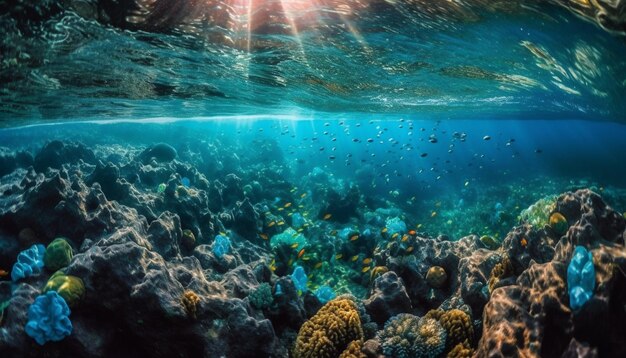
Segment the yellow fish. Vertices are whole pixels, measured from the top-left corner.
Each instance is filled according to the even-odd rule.
[[[296,233],[292,234],[292,238],[294,238],[298,236],[299,235],[296,231]]]
[[[285,224],[285,222],[283,221],[281,221],[276,224],[279,226],[281,226]]]
[[[286,205],[285,203],[284,208],[287,208],[291,207],[292,203],[290,202],[286,203]]]
[[[300,208],[304,208],[304,205],[301,204],[297,206]]]
[[[387,227],[385,227],[381,230],[381,234],[382,232],[383,234],[387,232],[388,231]]]
[[[394,239],[398,237],[399,235],[399,233],[394,233],[391,237],[391,239]]]
[[[328,214],[330,213],[326,214],[325,214],[323,218],[323,220],[327,220],[331,218],[332,216],[332,214]]]
[[[274,221],[270,221],[272,222],[269,222],[267,226],[268,228],[273,226],[277,223]]]
[[[267,234],[261,233],[258,235],[264,240],[268,240],[269,238],[269,236]]]
[[[283,211],[284,210],[281,206],[281,208],[276,209],[279,211]]]
[[[321,262],[319,262],[314,265],[314,269],[318,269],[321,268],[323,263]]]
[[[372,261],[372,259],[370,258],[365,258],[362,263],[365,265],[370,264]]]
[[[370,266],[366,266],[362,268],[361,272],[364,273],[368,272],[369,271],[371,267]]]
[[[297,187],[295,187],[291,189],[290,192],[292,193],[296,191],[297,189]]]
[[[414,248],[413,246],[409,246],[406,250],[407,253],[411,253],[412,252]]]
[[[293,214],[293,212],[291,212],[286,215],[289,217],[291,217]]]
[[[297,233],[301,233],[305,230],[302,228],[301,228],[297,230]]]
[[[305,198],[307,195],[307,193],[302,193],[304,194],[301,194],[300,198]]]
[[[299,245],[299,243],[293,243],[291,246],[292,249],[296,249]]]
[[[335,254],[335,259],[338,260],[342,258],[343,256],[343,254],[337,254],[336,256]]]
[[[290,259],[287,264],[288,266],[292,266],[293,262],[293,259]]]
[[[359,236],[360,235],[356,234],[350,237],[350,241],[354,241],[358,240]]]
[[[436,215],[437,217],[437,212],[435,211],[434,210],[431,214],[431,216],[433,219]]]
[[[401,240],[402,242],[406,242],[408,240],[409,236],[405,234],[405,236],[404,234]]]
[[[355,262],[359,257],[359,255],[354,255],[351,259],[352,262]]]

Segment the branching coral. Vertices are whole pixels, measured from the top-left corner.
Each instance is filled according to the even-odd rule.
[[[361,351],[362,347],[362,341],[358,340],[357,340],[350,342],[350,343],[346,349],[341,353],[338,358],[364,358],[367,356]]]
[[[344,350],[350,350],[349,344],[354,341],[362,341],[363,337],[363,332],[359,315],[356,304],[352,300],[346,299],[336,299],[329,302],[325,305],[309,320],[304,323],[300,329],[293,352],[293,356],[297,358],[313,357],[318,358],[333,358],[338,357]]]

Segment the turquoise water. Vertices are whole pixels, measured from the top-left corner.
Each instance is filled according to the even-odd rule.
[[[626,50],[622,34],[610,33],[556,5],[525,3],[435,5],[394,2],[355,3],[345,14],[329,4],[287,1],[282,9],[279,2],[258,3],[258,13],[249,20],[233,7],[229,22],[212,25],[183,20],[159,31],[125,30],[96,17],[43,4],[35,7],[44,19],[29,20],[28,13],[11,12],[0,19],[0,27],[3,31],[0,106],[4,126],[12,126],[12,120],[26,121],[118,118],[187,117],[231,115],[288,114],[298,115],[356,113],[416,115],[424,119],[583,119],[624,121],[626,110],[623,99],[626,92]],[[265,5],[281,16],[264,18]]]

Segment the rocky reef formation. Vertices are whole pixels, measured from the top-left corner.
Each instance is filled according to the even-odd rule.
[[[567,357],[626,357],[626,311],[623,304],[626,300],[626,220],[589,189],[564,193],[548,204],[541,220],[526,218],[510,230],[502,242],[472,235],[453,241],[444,236],[433,237],[407,227],[396,209],[368,207],[359,188],[328,182],[336,191],[297,192],[284,173],[288,171],[281,160],[260,162],[257,158],[238,158],[227,145],[197,144],[194,148],[161,144],[129,150],[123,157],[75,143],[50,142],[23,165],[10,164],[0,183],[0,268],[11,268],[24,250],[34,247],[33,254],[20,256],[20,268],[29,274],[0,277],[0,356],[288,357]],[[584,247],[592,255],[593,288],[573,310],[567,273],[576,247]],[[24,327],[63,321],[58,334],[36,336]],[[63,317],[30,307],[46,300],[63,301]],[[276,147],[269,144],[263,149],[275,154]],[[36,320],[48,313],[52,320]]]

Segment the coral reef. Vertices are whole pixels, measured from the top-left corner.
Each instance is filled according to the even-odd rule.
[[[81,279],[77,277],[69,275],[65,275],[62,271],[56,271],[48,280],[43,289],[44,293],[51,291],[56,291],[65,301],[70,307],[74,306],[84,295],[85,289],[84,285]]]

